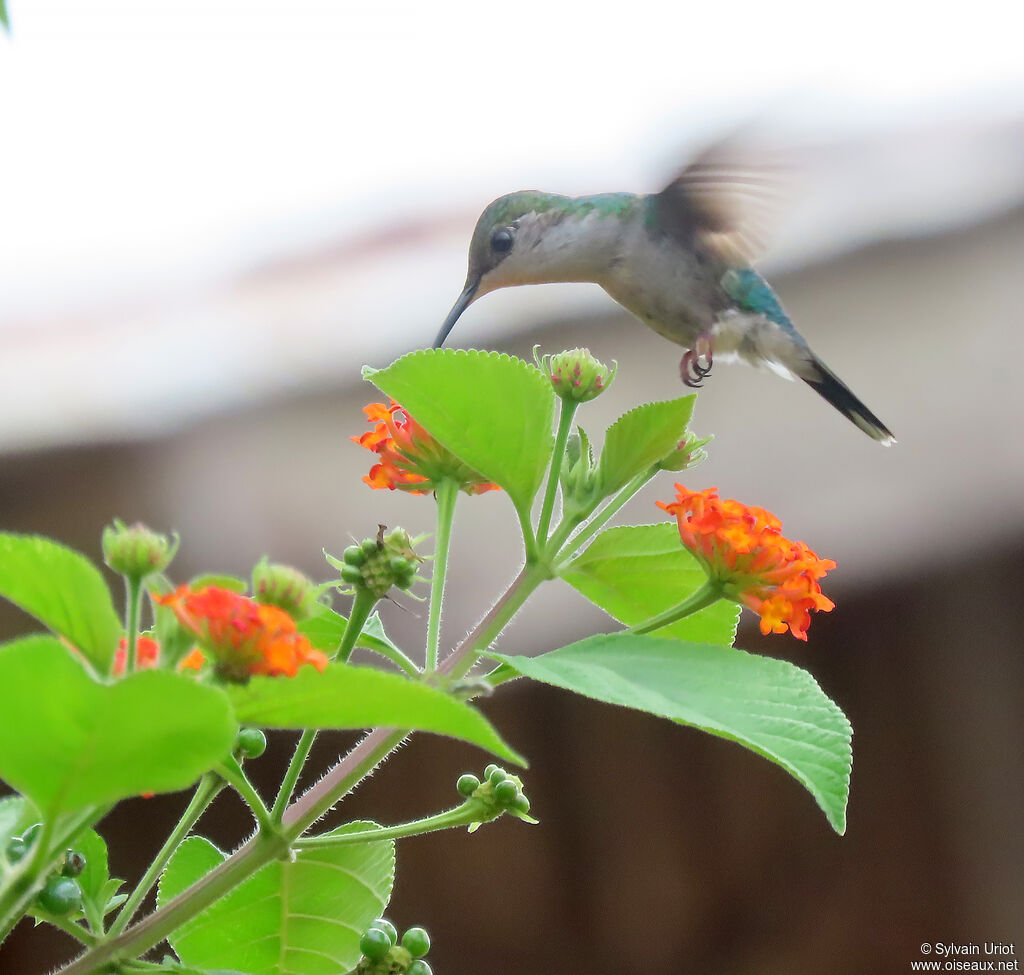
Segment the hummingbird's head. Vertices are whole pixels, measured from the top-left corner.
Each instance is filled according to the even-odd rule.
[[[568,197],[534,191],[519,191],[499,198],[491,203],[479,217],[470,243],[468,272],[465,287],[442,326],[433,347],[440,347],[460,316],[475,299],[501,287],[557,281],[579,280],[567,275],[564,267],[568,241],[563,234],[552,233],[573,211],[574,200]]]

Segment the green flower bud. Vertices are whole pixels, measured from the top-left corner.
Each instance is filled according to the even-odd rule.
[[[470,797],[480,786],[482,781],[473,774],[467,773],[459,777],[456,786],[458,792],[466,798]]]
[[[267,743],[265,732],[258,728],[242,728],[236,736],[234,750],[240,753],[244,759],[254,759],[259,757],[266,751]]]
[[[702,448],[712,440],[713,436],[700,439],[688,431],[686,436],[682,439],[675,449],[659,462],[658,467],[663,470],[678,472],[697,466],[707,458],[707,452]]]
[[[142,579],[154,573],[164,571],[173,559],[178,547],[177,535],[172,538],[154,532],[139,522],[129,527],[116,518],[112,525],[105,528],[102,535],[102,549],[105,563],[113,570],[129,578]]]
[[[309,578],[296,569],[286,565],[269,563],[264,557],[254,568],[252,575],[252,591],[254,599],[261,604],[277,606],[297,620],[305,619],[310,615],[317,596],[317,589]]]
[[[372,962],[378,962],[385,958],[391,949],[393,944],[387,932],[378,927],[372,927],[360,937],[359,946],[362,954]]]
[[[381,917],[374,920],[371,925],[371,929],[377,929],[383,931],[387,936],[389,940],[389,947],[395,945],[398,940],[398,932],[394,925],[385,918]]]
[[[412,927],[406,931],[402,937],[401,944],[409,953],[414,958],[420,958],[428,953],[430,946],[430,938],[428,933],[423,927]]]
[[[61,874],[66,877],[77,877],[83,872],[87,864],[85,856],[80,852],[72,849],[68,849],[65,855],[63,864],[61,868]]]
[[[53,915],[62,916],[77,910],[81,907],[82,899],[82,893],[81,888],[77,880],[57,874],[48,878],[44,886],[37,896],[37,904],[45,911]]]
[[[501,782],[508,778],[507,774],[504,769],[497,766],[489,767],[491,770],[487,775],[488,780],[492,786],[496,786]]]
[[[586,402],[595,398],[603,392],[613,380],[617,369],[615,361],[610,370],[592,355],[588,349],[578,348],[553,355],[537,356],[538,346],[534,346],[534,357],[538,367],[547,374],[557,395],[564,399]]]
[[[531,806],[529,799],[524,794],[520,793],[512,803],[511,808],[515,811],[522,814],[528,813]]]

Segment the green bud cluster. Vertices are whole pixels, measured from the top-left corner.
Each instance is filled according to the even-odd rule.
[[[377,598],[382,598],[393,586],[403,590],[411,587],[415,580],[418,567],[422,559],[413,551],[411,538],[404,529],[396,528],[385,535],[386,527],[381,525],[377,537],[366,539],[359,544],[346,548],[340,561],[328,556],[328,561],[339,570],[342,580],[358,588],[364,588]]]
[[[675,449],[659,462],[658,467],[663,470],[677,472],[695,467],[702,463],[707,457],[707,452],[703,449],[714,437],[699,438],[691,432],[687,432],[686,436],[682,439]]]
[[[466,773],[460,776],[456,784],[457,791],[465,798],[479,805],[480,818],[471,829],[475,829],[480,823],[496,818],[504,813],[509,813],[527,822],[536,823],[537,821],[528,815],[531,804],[524,792],[521,779],[517,776],[510,774],[494,763],[485,767],[483,780],[471,773]]]
[[[46,879],[36,898],[35,904],[39,910],[55,916],[63,916],[79,910],[82,904],[82,891],[78,878],[87,867],[87,861],[82,852],[68,848],[59,866]],[[36,841],[41,830],[41,824],[32,825],[20,836],[10,837],[4,852],[9,864],[13,865],[21,861],[29,852]]]
[[[417,926],[407,929],[400,939],[394,925],[384,917],[374,920],[360,939],[360,949],[363,955],[355,970],[358,975],[432,975],[432,968],[423,958],[428,953],[431,943],[429,935],[424,928]]]
[[[128,527],[120,519],[115,519],[112,525],[105,527],[102,536],[102,550],[105,563],[114,571],[129,578],[142,579],[152,574],[164,571],[173,559],[178,547],[177,535],[172,538],[154,532],[140,522]]]
[[[585,402],[596,398],[611,384],[617,370],[617,363],[613,362],[610,370],[592,355],[588,349],[579,348],[552,355],[538,357],[537,350],[540,346],[535,346],[533,352],[537,367],[547,374],[557,395],[564,399]]]
[[[286,565],[270,563],[264,558],[254,567],[252,575],[252,591],[254,599],[261,604],[277,606],[297,620],[308,618],[316,601],[317,595],[317,588],[309,578],[297,569]]]

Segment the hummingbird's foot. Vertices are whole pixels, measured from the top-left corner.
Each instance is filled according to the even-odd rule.
[[[703,380],[710,374],[713,364],[713,356],[710,338],[706,336],[700,336],[692,349],[687,350],[680,362],[680,373],[683,383],[690,388],[700,388],[703,384]]]

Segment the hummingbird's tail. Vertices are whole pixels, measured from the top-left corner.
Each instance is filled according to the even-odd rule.
[[[886,446],[890,446],[896,443],[895,437],[880,419],[868,409],[846,385],[823,363],[816,357],[812,357],[809,368],[801,378],[829,403],[872,438]]]

